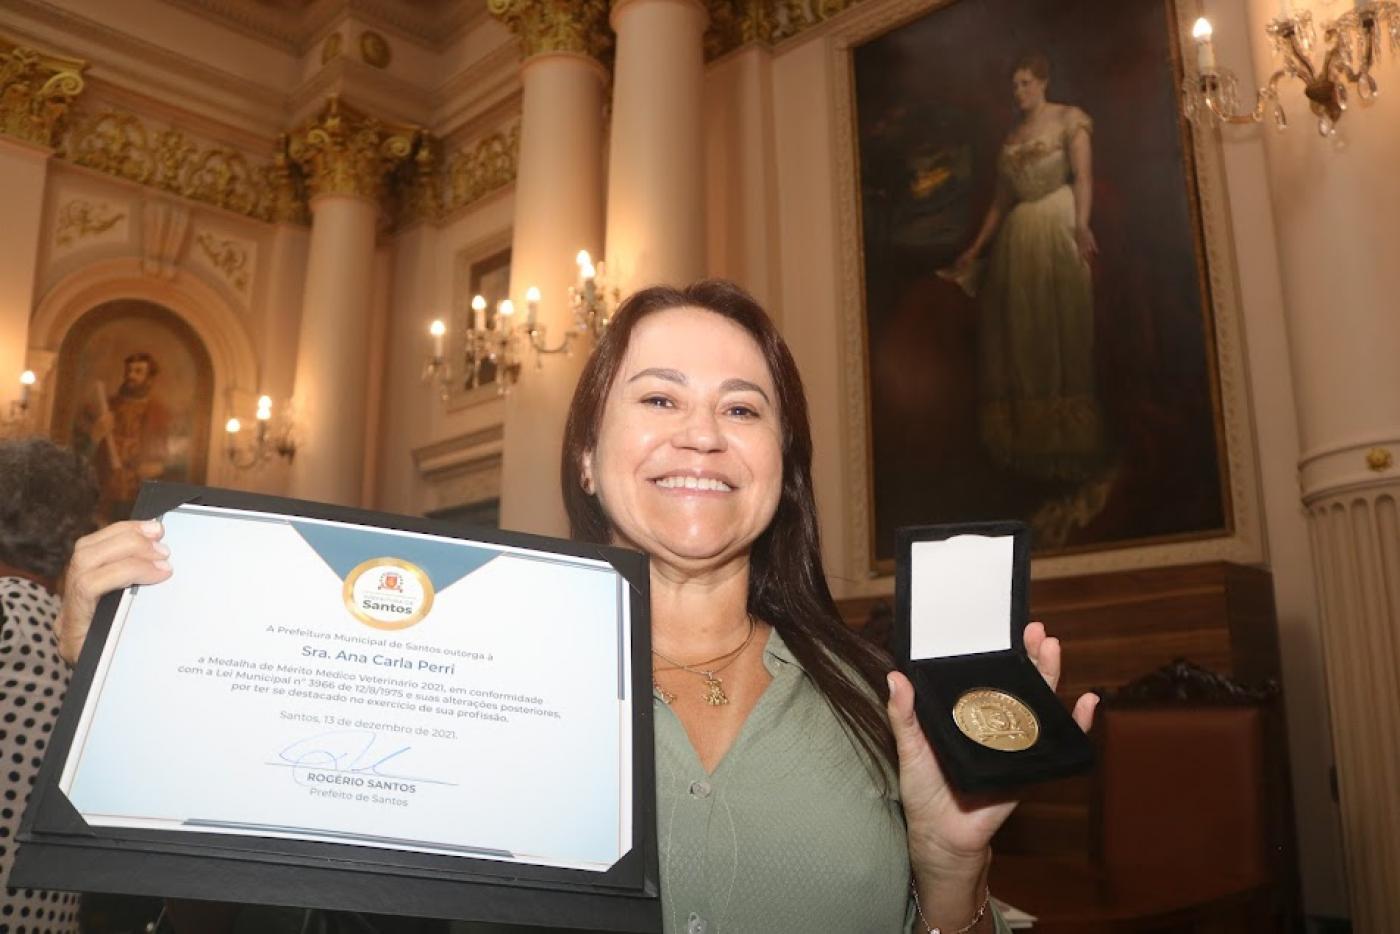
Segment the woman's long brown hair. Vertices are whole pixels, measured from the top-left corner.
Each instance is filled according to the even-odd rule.
[[[581,483],[583,455],[595,449],[606,400],[621,367],[633,331],[642,317],[672,308],[691,307],[707,310],[733,321],[753,337],[762,352],[775,384],[782,435],[782,488],[775,516],[751,548],[747,611],[776,628],[785,643],[872,763],[898,770],[894,741],[884,710],[877,704],[889,699],[885,676],[892,666],[884,654],[849,630],[841,619],[822,569],[819,528],[811,474],[812,448],[807,406],[799,371],[785,342],[762,307],[743,288],[723,280],[705,280],[682,289],[661,286],[640,290],[624,302],[585,365],[574,394],[565,429],[561,469],[562,493],[575,539],[607,544],[613,531],[597,497],[585,492]],[[877,768],[883,785],[889,783],[889,772]]]

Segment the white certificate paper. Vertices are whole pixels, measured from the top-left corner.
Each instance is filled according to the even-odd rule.
[[[184,505],[163,516],[174,573],[169,581],[125,593],[97,668],[58,787],[90,825],[279,837],[599,871],[609,869],[632,845],[631,625],[625,580],[603,561],[415,533],[243,510]]]

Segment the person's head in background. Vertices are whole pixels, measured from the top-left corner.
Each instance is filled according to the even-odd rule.
[[[41,438],[0,441],[0,576],[27,576],[54,590],[72,554],[76,540],[96,528],[95,513],[99,491],[89,465],[68,450]]]

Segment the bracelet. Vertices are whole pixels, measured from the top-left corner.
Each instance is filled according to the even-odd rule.
[[[983,919],[990,905],[990,890],[988,886],[984,892],[984,897],[978,909],[969,923],[950,934],[969,934]],[[929,924],[922,911],[915,882],[911,879],[911,888],[918,918],[928,934],[943,934],[942,929]]]

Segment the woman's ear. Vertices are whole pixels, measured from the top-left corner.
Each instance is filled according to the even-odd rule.
[[[587,451],[582,454],[581,462],[580,484],[585,493],[591,496],[595,494],[596,490],[593,475],[593,451]]]

